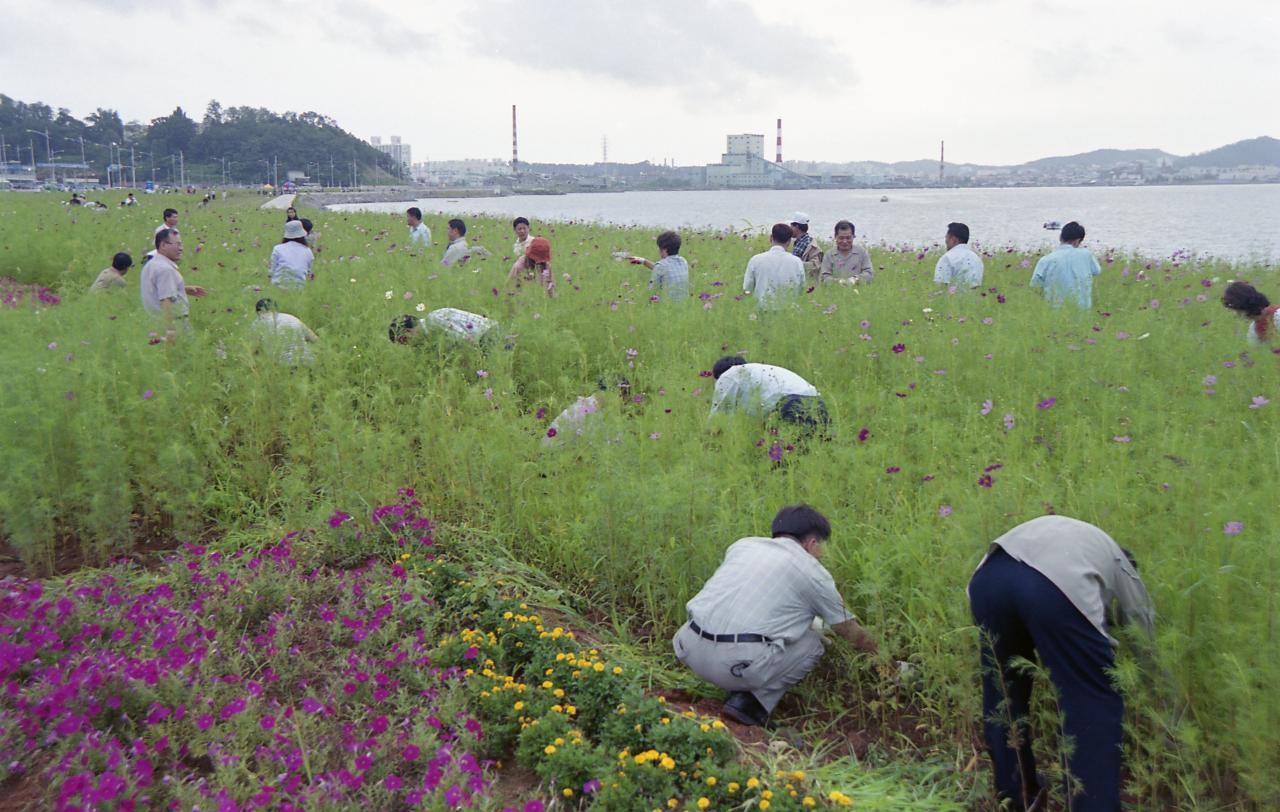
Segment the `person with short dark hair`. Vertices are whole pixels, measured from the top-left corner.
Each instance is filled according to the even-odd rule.
[[[463,265],[471,258],[471,251],[465,238],[467,228],[465,222],[461,219],[456,218],[448,220],[448,245],[441,261],[447,268],[456,265]]]
[[[286,223],[297,220],[299,219],[296,207],[290,205],[286,210]],[[205,200],[207,201],[208,197],[206,194]]]
[[[128,253],[118,252],[113,257],[111,266],[101,271],[90,287],[91,292],[126,288],[127,284],[124,278],[133,263],[132,257]]]
[[[178,225],[178,211],[172,207],[164,209],[162,218],[163,220],[162,224],[156,228],[154,233],[158,235],[161,230],[168,229],[178,233],[177,223]]]
[[[826,432],[830,422],[826,406],[817,389],[802,377],[785,368],[766,364],[749,363],[740,355],[719,358],[713,366],[713,376],[716,382],[711,405],[710,415],[740,413],[760,417],[776,414],[782,421],[798,426],[806,436],[818,431]]]
[[[633,264],[642,265],[652,270],[648,287],[657,295],[662,295],[665,291],[666,298],[672,301],[688,299],[689,267],[687,261],[679,254],[682,242],[678,232],[669,230],[661,233],[655,240],[661,257],[656,263],[640,256],[632,256],[627,259]]]
[[[428,248],[431,244],[431,231],[423,222],[421,209],[417,207],[411,207],[406,210],[406,222],[409,228],[410,246],[420,245]]]
[[[265,348],[284,365],[311,364],[314,359],[308,344],[319,341],[318,336],[298,318],[290,314],[278,312],[276,304],[271,298],[261,298],[255,305],[256,318],[252,324],[252,328]]]
[[[968,246],[970,234],[968,226],[963,223],[953,222],[948,224],[944,242],[947,250],[935,265],[934,282],[962,289],[970,289],[982,286],[984,268],[983,259]]]
[[[532,238],[530,222],[526,217],[518,216],[512,222],[513,229],[517,239],[513,245],[513,253],[518,257],[523,255],[527,249]]]
[[[285,223],[282,242],[273,247],[270,259],[270,281],[272,285],[285,288],[302,288],[313,276],[311,270],[314,260],[314,255],[307,243],[305,229],[299,220],[290,220]]]
[[[1034,674],[1020,663],[1038,658],[1049,674],[1062,714],[1061,736],[1072,741],[1065,795],[1071,811],[1120,810],[1122,724],[1124,703],[1111,678],[1117,642],[1110,633],[1115,625],[1137,625],[1150,639],[1154,626],[1154,609],[1131,556],[1100,528],[1069,517],[1048,514],[1019,525],[992,542],[968,585],[970,607],[981,636],[984,732],[991,756],[997,794],[1004,809],[1041,809],[1040,797],[1047,793],[1038,783],[1028,720]],[[1144,660],[1151,647],[1143,645]]]
[[[794,302],[805,283],[805,265],[799,258],[788,252],[787,247],[792,237],[792,229],[788,224],[778,223],[773,226],[770,233],[771,245],[769,250],[752,257],[745,272],[743,286],[745,294],[755,296],[758,309],[774,309]]]
[[[1102,272],[1097,260],[1089,250],[1081,247],[1086,231],[1078,222],[1072,221],[1061,227],[1059,247],[1038,261],[1030,281],[1030,287],[1042,289],[1045,299],[1056,308],[1069,301],[1082,309],[1091,309],[1093,278]]]
[[[163,229],[155,235],[155,255],[141,268],[140,293],[143,306],[148,312],[162,317],[169,328],[165,339],[175,339],[179,322],[184,331],[190,331],[188,319],[189,309],[188,296],[203,296],[206,292],[202,287],[186,285],[177,266],[183,252],[181,237],[176,230]]]
[[[854,242],[856,231],[854,224],[848,220],[840,220],[834,226],[835,250],[826,252],[823,256],[819,272],[819,279],[821,283],[835,282],[843,284],[866,284],[874,278],[874,270],[868,252]]]
[[[677,658],[703,679],[730,693],[721,709],[728,718],[745,725],[770,726],[770,716],[784,694],[816,666],[825,649],[822,633],[813,627],[818,618],[857,649],[874,655],[879,646],[845,605],[830,573],[819,563],[831,534],[830,522],[814,508],[803,504],[783,507],[774,518],[770,538],[748,536],[732,544],[713,575],[686,605],[688,619],[671,640]]]
[[[523,277],[527,281],[539,280],[550,297],[555,295],[555,283],[551,268],[551,244],[545,237],[536,237],[529,240],[524,255],[518,258],[513,264],[508,277],[508,282],[514,282],[519,289]]]
[[[432,311],[420,319],[410,314],[398,317],[391,322],[388,332],[389,339],[394,343],[407,344],[424,340],[430,334],[442,335],[461,343],[478,344],[488,344],[501,334],[496,322],[483,316],[454,308],[441,308]]]
[[[810,219],[808,215],[802,212],[795,212],[792,217],[790,225],[794,242],[792,249],[792,254],[800,259],[804,265],[806,276],[811,280],[816,282],[823,258],[823,252],[808,232]]]
[[[1227,286],[1222,297],[1222,305],[1251,320],[1246,336],[1249,344],[1258,344],[1275,341],[1280,329],[1280,304],[1272,304],[1267,296],[1245,281],[1234,281]]]

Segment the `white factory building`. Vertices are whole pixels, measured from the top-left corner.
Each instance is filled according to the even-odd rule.
[[[389,156],[404,167],[404,171],[408,173],[412,165],[410,145],[402,143],[401,137],[393,135],[389,138],[389,143],[383,144],[380,136],[372,136],[369,142],[371,146]]]
[[[722,154],[720,163],[706,165],[706,183],[712,187],[756,187],[773,185],[777,178],[777,166],[764,158],[764,134],[729,134],[727,138],[726,152]]]

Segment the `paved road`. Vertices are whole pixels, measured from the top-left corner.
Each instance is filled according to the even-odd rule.
[[[265,209],[276,209],[283,210],[293,206],[296,196],[295,194],[285,194],[277,197],[263,204],[260,208]]]

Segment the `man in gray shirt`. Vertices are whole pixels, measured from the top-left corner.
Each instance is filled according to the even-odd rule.
[[[673,231],[665,231],[657,237],[656,241],[661,258],[656,262],[637,256],[630,256],[629,261],[633,264],[643,265],[652,270],[649,286],[656,296],[664,294],[669,301],[688,299],[689,275],[689,267],[687,262],[679,253],[682,243],[679,234]]]
[[[1033,675],[1010,664],[1015,659],[1033,660],[1038,653],[1056,690],[1063,716],[1062,733],[1074,741],[1065,791],[1072,811],[1119,810],[1123,700],[1107,673],[1116,663],[1109,614],[1120,624],[1136,624],[1150,637],[1155,622],[1152,605],[1131,556],[1099,528],[1065,516],[1047,515],[1023,523],[996,539],[971,579],[968,590],[973,617],[982,634],[984,730],[992,760],[998,797],[1020,811],[1034,806],[1042,791],[1037,779],[1027,719]],[[1017,749],[1010,746],[1011,728],[1016,728]]]
[[[869,255],[865,249],[855,244],[854,239],[856,233],[854,224],[846,219],[837,222],[834,229],[835,249],[826,253],[823,257],[819,273],[821,283],[836,282],[850,284],[870,282],[874,276],[874,271]]]
[[[687,606],[688,620],[672,639],[676,657],[701,677],[730,693],[723,706],[724,715],[742,724],[768,726],[771,713],[789,687],[799,682],[819,661],[824,651],[823,635],[813,628],[815,618],[820,618],[842,637],[864,652],[875,653],[878,645],[845,606],[832,577],[819,561],[832,531],[824,515],[804,504],[781,508],[772,523],[772,538],[746,537],[730,546],[721,565]]]

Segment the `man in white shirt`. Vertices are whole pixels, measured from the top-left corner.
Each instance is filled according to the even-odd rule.
[[[388,331],[389,338],[393,343],[407,344],[425,341],[431,335],[443,335],[456,342],[484,346],[491,345],[502,336],[497,322],[483,316],[454,308],[441,308],[432,311],[420,319],[412,315],[404,315],[393,320]],[[509,342],[505,348],[512,348]]]
[[[318,336],[299,319],[293,315],[277,312],[275,301],[265,297],[257,302],[255,308],[257,316],[251,327],[258,335],[264,347],[276,356],[281,363],[288,365],[299,364],[310,364],[314,359],[308,344],[318,341]]]
[[[519,216],[514,219],[512,224],[516,239],[513,245],[513,256],[518,257],[523,256],[527,250],[532,240],[530,223],[528,219],[522,216]]]
[[[716,381],[710,415],[741,413],[761,418],[775,412],[781,420],[799,426],[807,435],[819,429],[825,431],[829,425],[829,416],[825,404],[816,388],[802,377],[787,369],[767,364],[749,363],[741,356],[724,356],[715,362],[712,372]]]
[[[465,238],[467,228],[463,220],[455,218],[448,221],[448,246],[441,260],[442,264],[448,267],[465,264],[472,254]]]
[[[803,288],[805,280],[804,264],[801,259],[788,252],[787,248],[792,236],[792,229],[788,224],[778,223],[771,228],[771,246],[768,251],[755,255],[748,263],[743,282],[744,294],[755,295],[759,309],[773,309],[794,302]]]
[[[826,517],[806,504],[783,507],[772,521],[771,538],[746,537],[730,546],[715,573],[686,605],[688,620],[671,640],[677,658],[701,677],[729,693],[722,710],[730,719],[746,725],[770,726],[769,717],[786,691],[816,666],[825,650],[822,634],[813,627],[818,617],[857,649],[874,655],[879,646],[846,607],[830,573],[819,563],[832,530]]]
[[[141,272],[140,287],[141,302],[147,311],[164,319],[168,328],[166,339],[176,338],[177,323],[181,323],[183,331],[191,330],[187,320],[189,312],[188,296],[203,296],[207,292],[199,286],[186,286],[176,264],[181,258],[183,251],[181,238],[175,230],[163,229],[155,236],[156,253],[144,266]]]
[[[166,208],[163,213],[163,222],[155,229],[154,234],[158,235],[161,230],[168,229],[178,234],[178,211],[173,208]]]
[[[1073,742],[1065,794],[1071,810],[1120,810],[1123,699],[1109,677],[1115,663],[1112,623],[1137,625],[1150,638],[1154,625],[1154,609],[1131,556],[1097,526],[1062,516],[1046,515],[1021,524],[993,541],[968,586],[972,615],[981,633],[985,734],[992,759],[997,795],[1016,809],[1032,808],[1043,791],[1038,782],[1030,733],[1027,728],[1033,675],[1014,662],[1039,658],[1055,688],[1062,713],[1062,735]],[[1017,748],[1010,746],[1011,728],[1016,728]]]
[[[422,221],[422,211],[417,207],[410,207],[406,212],[406,220],[409,230],[410,247],[428,248],[431,244],[431,233],[429,229]]]
[[[936,263],[934,279],[935,283],[944,284],[962,289],[978,288],[982,284],[984,269],[983,260],[968,247],[969,229],[966,224],[955,222],[948,224],[945,240],[947,251]]]

